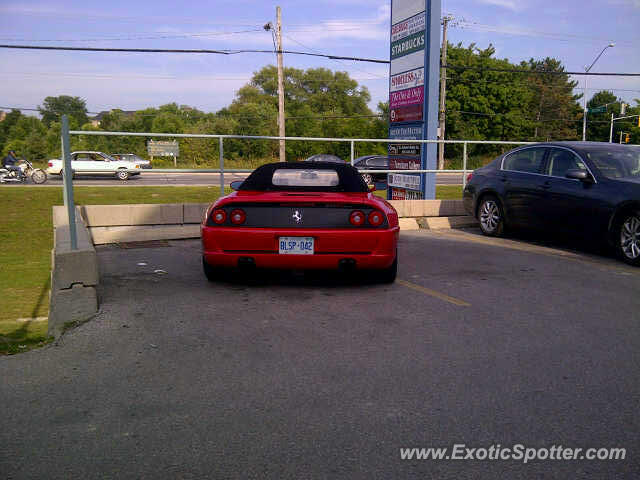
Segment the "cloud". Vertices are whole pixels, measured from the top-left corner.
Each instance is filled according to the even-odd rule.
[[[341,43],[345,40],[366,41],[388,42],[390,26],[390,4],[379,5],[375,15],[358,20],[354,19],[339,19],[329,20],[313,25],[300,26],[289,29],[284,28],[284,34],[297,41],[301,44],[312,45],[327,45],[328,42]]]
[[[514,0],[479,0],[480,3],[495,6],[501,7],[515,11],[520,10],[522,6],[522,2]]]

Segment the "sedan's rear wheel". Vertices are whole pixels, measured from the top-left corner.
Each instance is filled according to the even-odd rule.
[[[640,212],[633,212],[635,213],[626,214],[620,223],[618,239],[617,245],[619,254],[625,262],[636,266],[640,265]]]
[[[127,170],[123,169],[116,171],[116,176],[119,180],[124,181],[128,180],[130,176],[130,174]]]
[[[504,232],[504,216],[502,208],[496,197],[488,196],[483,198],[478,211],[478,218],[483,235],[484,234],[488,236],[502,236]]]

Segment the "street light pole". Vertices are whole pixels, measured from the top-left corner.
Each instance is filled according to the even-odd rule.
[[[583,98],[583,128],[582,141],[586,141],[586,132],[587,110],[586,102],[587,92],[587,83],[588,75],[585,75],[584,89]],[[589,67],[585,67],[585,73],[588,73],[602,55],[607,48],[611,48],[615,46],[615,43],[610,43],[602,49],[602,50]]]

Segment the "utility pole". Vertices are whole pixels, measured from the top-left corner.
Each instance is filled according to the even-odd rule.
[[[613,131],[614,113],[611,113],[610,131],[609,142],[610,143],[612,143]]]
[[[276,6],[277,20],[276,32],[277,44],[277,56],[278,78],[278,114],[279,136],[284,138],[285,134],[284,94],[283,75],[282,35],[281,26],[281,6]],[[279,145],[279,156],[280,162],[286,162],[285,147],[285,140],[280,138]]]
[[[443,38],[441,52],[441,67],[440,71],[441,75],[440,82],[439,120],[440,140],[444,140],[445,136],[445,124],[446,78],[446,68],[445,68],[447,56],[447,26],[452,17],[448,16],[444,16],[442,21],[443,27]],[[444,170],[444,143],[438,143],[438,170]]]

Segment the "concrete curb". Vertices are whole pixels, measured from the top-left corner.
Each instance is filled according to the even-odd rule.
[[[53,210],[54,243],[51,256],[52,263],[50,300],[48,324],[48,335],[58,338],[64,331],[65,325],[75,322],[83,322],[98,312],[98,301],[96,288],[99,282],[99,276],[97,264],[97,257],[90,234],[86,226],[80,207],[76,207],[76,228],[78,244],[77,250],[71,250],[69,228],[65,207],[55,206]]]
[[[463,228],[472,227],[477,225],[477,221],[474,217],[468,216],[451,216],[447,217],[426,217],[417,219],[417,222],[420,228],[436,230],[439,229],[444,229]]]

